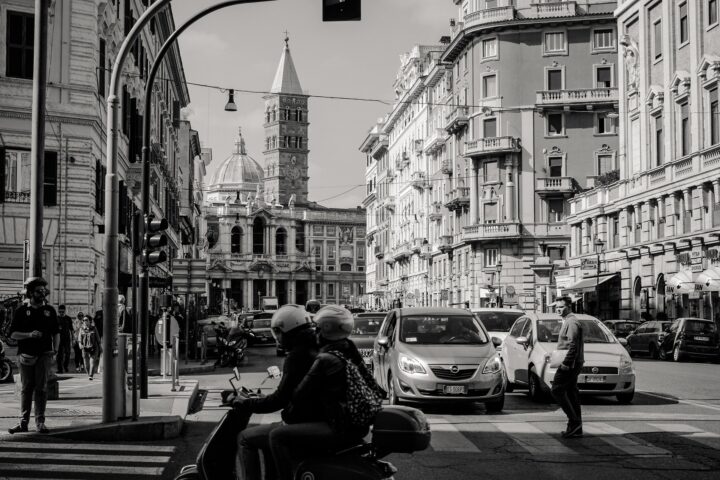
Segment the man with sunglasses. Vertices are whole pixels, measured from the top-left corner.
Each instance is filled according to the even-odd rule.
[[[567,350],[566,356],[556,372],[551,390],[552,394],[568,418],[567,429],[561,433],[563,438],[583,437],[581,404],[577,382],[584,362],[584,346],[582,326],[570,309],[571,303],[570,297],[563,297],[556,302],[556,312],[561,316],[563,320],[558,339],[557,350]]]
[[[21,389],[21,419],[18,425],[7,430],[12,434],[28,431],[28,426],[33,399],[35,400],[35,418],[38,433],[49,433],[45,425],[45,411],[48,393],[47,383],[53,358],[57,352],[60,341],[60,330],[55,308],[46,304],[47,282],[41,277],[31,277],[25,281],[26,294],[30,304],[20,306],[16,311],[10,329],[10,337],[18,341],[18,361],[20,365]]]

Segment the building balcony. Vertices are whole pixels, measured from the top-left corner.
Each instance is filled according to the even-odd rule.
[[[384,256],[384,250],[382,246],[380,245],[375,245],[374,248],[374,254],[377,259],[382,259]]]
[[[520,223],[487,223],[463,227],[464,231],[462,237],[463,241],[469,242],[476,241],[481,241],[516,238],[520,236]]]
[[[445,130],[441,128],[435,128],[425,142],[424,149],[425,154],[433,154],[437,152],[445,143],[447,134]]]
[[[443,215],[441,209],[441,205],[442,204],[438,203],[437,204],[431,207],[431,210],[429,214],[429,220],[432,221],[438,221],[442,219]]]
[[[616,104],[619,100],[618,90],[615,86],[611,88],[595,88],[583,89],[561,90],[549,90],[537,91],[536,96],[536,105],[543,107],[548,106],[583,105]]]
[[[383,201],[383,207],[384,207],[389,210],[394,211],[395,211],[396,204],[395,201],[395,197],[391,195],[386,197],[385,197]]]
[[[511,5],[492,8],[483,9],[471,12],[464,16],[464,28],[467,29],[473,27],[497,22],[510,21],[515,19],[515,8]]]
[[[30,198],[31,196],[29,192],[19,192],[6,190],[4,193],[4,203],[30,203]]]
[[[414,238],[412,242],[411,249],[414,253],[420,253],[424,244],[425,244],[426,240],[425,238]]]
[[[517,152],[520,150],[518,137],[505,136],[501,137],[490,137],[466,142],[465,157],[474,157],[494,155],[512,152]]]
[[[446,196],[446,201],[445,206],[450,210],[455,210],[463,207],[464,206],[469,206],[470,202],[470,196],[469,187],[460,187],[450,191]]]
[[[377,198],[376,192],[372,192],[366,196],[362,203],[365,206],[367,206],[374,202]]]
[[[443,160],[441,164],[441,172],[444,174],[452,174],[453,170],[453,165],[451,160]]]
[[[414,147],[415,153],[420,156],[423,152],[424,148],[424,139],[416,139],[414,142]]]
[[[382,157],[382,153],[387,149],[389,142],[387,134],[380,134],[376,142],[372,146],[370,152],[369,152],[372,157],[378,160]]]
[[[385,171],[385,176],[388,178],[394,178],[395,176],[395,171],[392,167],[388,167]]]
[[[423,171],[416,171],[412,173],[410,182],[413,187],[421,189],[425,188],[427,186],[427,182],[426,173]]]
[[[577,6],[575,1],[546,1],[544,2],[532,3],[530,12],[533,17],[543,18],[575,16],[577,13]]]
[[[441,235],[438,247],[439,250],[444,253],[452,249],[453,239],[452,235]]]
[[[572,195],[575,190],[573,184],[573,177],[544,177],[536,179],[536,192],[541,196],[554,196],[561,195],[566,197]]]
[[[570,237],[571,231],[570,227],[567,223],[561,222],[563,223],[541,223],[532,225],[530,224],[525,224],[524,226],[530,235],[534,237]]]
[[[401,261],[410,257],[412,253],[409,242],[405,242],[398,246],[393,252],[393,258],[397,261]]]
[[[463,106],[454,108],[446,117],[446,124],[445,129],[448,133],[452,134],[457,132],[461,130],[467,126],[469,122],[469,111],[468,107]]]

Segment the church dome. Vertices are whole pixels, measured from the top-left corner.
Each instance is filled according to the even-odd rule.
[[[257,185],[262,184],[264,177],[263,170],[259,163],[247,154],[245,147],[245,142],[240,131],[235,142],[235,148],[233,152],[218,168],[212,177],[211,181],[208,185],[212,188],[218,189],[243,190],[255,190]]]

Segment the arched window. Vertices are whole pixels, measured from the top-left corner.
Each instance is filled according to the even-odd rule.
[[[275,251],[276,249],[275,255],[287,255],[287,231],[283,228],[278,228],[276,232],[276,239],[275,237],[276,242]]]
[[[242,229],[238,226],[234,226],[231,231],[231,253],[241,253],[242,233],[243,235]]]
[[[256,218],[253,223],[253,254],[265,254],[265,239],[264,234],[265,224],[262,218]]]
[[[342,263],[340,266],[340,270],[344,272],[347,272],[352,271],[352,265],[347,263]]]

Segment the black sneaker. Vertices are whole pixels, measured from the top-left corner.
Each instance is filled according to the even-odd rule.
[[[28,432],[28,428],[27,424],[20,423],[14,427],[8,429],[8,432],[11,434],[17,433]]]
[[[583,436],[582,424],[578,424],[573,427],[569,428],[565,431],[561,432],[562,439],[563,438],[578,438]]]
[[[46,427],[44,423],[39,423],[38,425],[37,423],[36,429],[38,433],[46,434],[49,433],[49,429]]]

